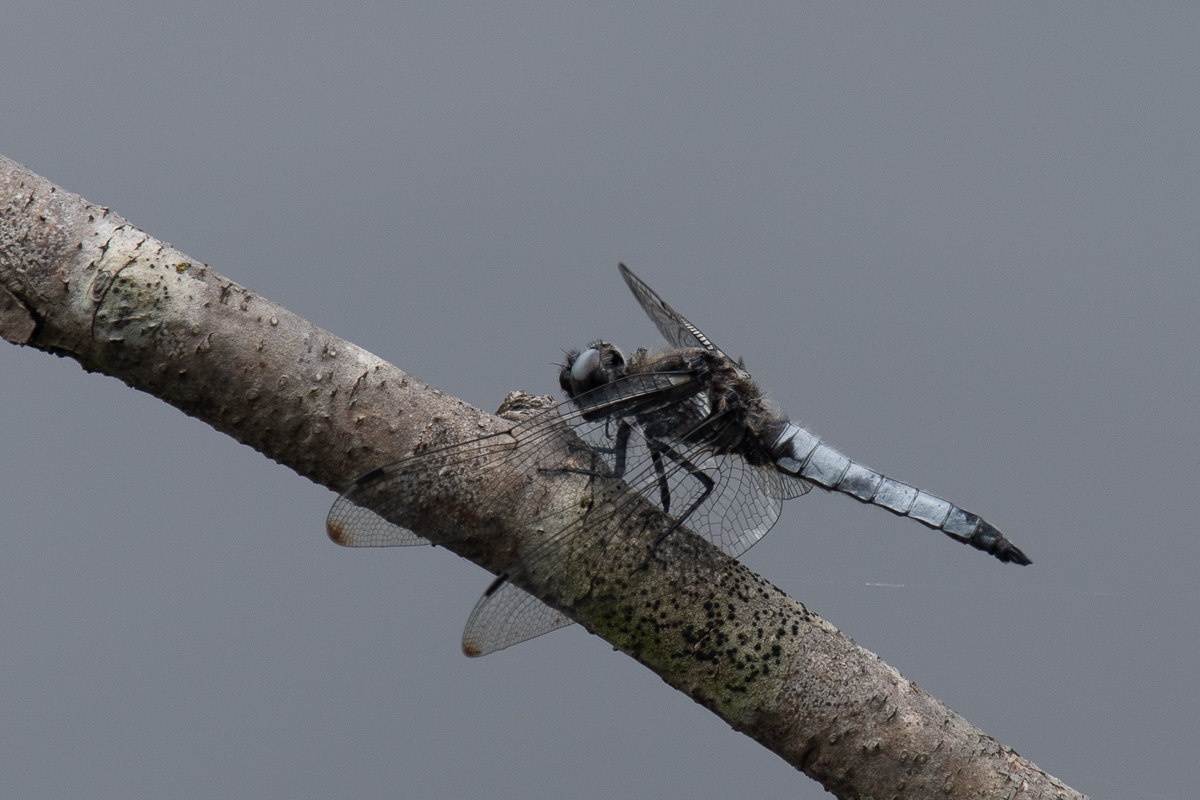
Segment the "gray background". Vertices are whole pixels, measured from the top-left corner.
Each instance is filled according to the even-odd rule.
[[[987,516],[1033,557],[1032,568],[1008,567],[911,523],[834,495],[799,499],[745,561],[995,737],[1093,797],[1192,798],[1198,785],[1197,465],[1200,13],[1194,5],[1108,4],[632,6],[241,3],[37,3],[0,11],[0,152],[121,215],[241,283],[466,401],[492,410],[510,389],[552,392],[561,350],[604,335],[627,347],[659,341],[614,269],[621,258],[751,371],[788,412],[853,457]],[[577,627],[477,661],[459,655],[460,626],[490,576],[442,551],[347,551],[329,543],[321,525],[333,495],[153,399],[36,351],[0,346],[0,794],[6,797],[723,797],[823,797],[820,787]]]

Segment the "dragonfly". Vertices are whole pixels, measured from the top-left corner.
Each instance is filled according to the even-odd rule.
[[[602,568],[595,551],[579,545],[584,534],[609,539],[647,502],[670,520],[651,534],[650,553],[668,537],[685,530],[700,535],[735,559],[773,529],[784,502],[820,487],[914,520],[1009,564],[1028,565],[1032,561],[989,522],[945,500],[888,477],[846,457],[771,407],[740,359],[733,360],[622,263],[619,273],[670,347],[655,352],[641,347],[627,356],[613,344],[599,339],[582,350],[568,351],[558,379],[567,400],[530,416],[504,432],[424,451],[361,475],[335,502],[326,520],[331,540],[346,547],[380,547],[443,544],[467,535],[452,512],[442,516],[445,522],[419,534],[399,523],[413,504],[442,502],[439,492],[452,468],[481,475],[493,470],[529,471],[576,481],[587,496],[552,504],[527,523],[540,534],[535,543],[491,583],[472,611],[463,634],[463,651],[470,656],[485,655],[574,622],[516,585],[523,571],[573,569],[572,559],[591,559],[584,571]],[[520,514],[529,501],[521,484],[500,482],[472,499],[471,506],[498,515]],[[602,505],[610,510],[597,524],[590,510]]]

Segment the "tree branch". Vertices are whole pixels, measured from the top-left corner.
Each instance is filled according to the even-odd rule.
[[[103,372],[173,405],[319,484],[339,491],[362,473],[410,454],[421,444],[459,441],[506,430],[511,423],[468,406],[223,277],[101,207],[93,206],[0,155],[0,334],[9,341],[75,359],[88,371]],[[671,536],[651,567],[634,573],[617,562],[607,580],[593,580],[583,592],[559,575],[530,575],[524,587],[572,617],[841,797],[1083,798],[980,730],[760,577],[694,536]],[[531,509],[559,489],[539,474],[480,476],[465,470],[445,477],[439,501],[455,500],[474,534],[447,547],[497,573],[515,561],[531,536],[520,520],[496,520],[467,502],[486,480],[525,481]],[[686,549],[720,578],[702,586],[671,574],[672,549]],[[416,507],[403,523],[419,533],[438,510]]]

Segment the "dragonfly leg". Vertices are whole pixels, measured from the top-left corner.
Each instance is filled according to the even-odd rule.
[[[664,496],[663,509],[666,513],[669,497],[664,470],[661,465],[661,456],[665,456],[683,468],[702,485],[703,490],[684,512],[674,519],[671,525],[654,540],[644,561],[634,572],[646,569],[661,543],[681,526],[709,497],[715,489],[715,481],[697,465],[667,445],[656,442],[652,447],[655,460],[656,471],[658,471],[661,490]]]
[[[538,472],[545,474],[559,474],[563,473],[576,474],[599,478],[618,479],[623,478],[626,468],[628,442],[633,428],[623,421],[618,429],[612,448],[591,447],[595,453],[609,454],[614,456],[614,463],[612,469],[603,471],[594,469],[587,469],[571,467],[543,468],[539,467]]]
[[[651,453],[651,457],[659,485],[660,495],[660,502],[662,506],[662,510],[666,513],[670,513],[670,491],[666,476],[662,458],[662,450],[656,448],[652,448]]]
[[[715,489],[715,481],[703,470],[690,460],[667,445],[658,442],[654,448],[656,456],[665,455],[684,469],[702,485],[703,491],[682,514],[677,517],[669,528],[657,538],[652,546],[652,552],[668,536],[684,523],[709,497]],[[668,491],[665,478],[665,473],[662,469],[660,458],[656,458],[655,465],[660,477],[660,485],[664,496]],[[663,502],[665,512],[666,510],[667,502]]]

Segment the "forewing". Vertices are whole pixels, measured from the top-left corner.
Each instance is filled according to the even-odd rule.
[[[580,571],[579,557],[590,560],[581,566],[586,574],[603,567],[603,543],[615,536],[632,515],[650,503],[681,518],[680,522],[732,556],[740,555],[771,529],[778,517],[782,500],[806,491],[809,484],[792,479],[787,483],[771,468],[750,465],[738,455],[713,455],[711,441],[719,436],[720,426],[706,420],[704,436],[690,430],[675,439],[647,441],[635,420],[681,402],[692,402],[701,384],[687,373],[644,373],[606,385],[581,408],[567,402],[514,427],[510,431],[422,453],[364,475],[333,505],[326,525],[333,540],[347,546],[400,546],[451,541],[463,533],[452,524],[452,516],[427,539],[402,526],[410,505],[437,501],[436,487],[448,468],[483,471],[505,467],[523,469],[533,464],[546,471],[579,474],[594,496],[588,501],[568,500],[541,515],[530,527],[547,531],[541,544],[528,551],[513,573],[535,564],[538,570]],[[470,655],[483,655],[570,624],[570,619],[512,584],[502,581],[479,600],[464,631],[463,648]],[[513,512],[519,499],[505,491],[473,499],[499,513]],[[613,508],[598,529],[584,516],[565,512],[602,503]],[[576,546],[583,531],[602,542],[600,549]],[[621,452],[615,445],[623,427],[628,437]]]
[[[615,456],[605,450],[622,415],[648,414],[696,393],[700,384],[687,371],[632,375],[601,387],[586,398],[584,409],[569,401],[532,417],[506,432],[423,452],[364,474],[335,502],[327,518],[326,529],[333,542],[350,547],[389,547],[451,542],[469,533],[455,525],[452,514],[442,515],[443,524],[424,537],[403,526],[416,508],[445,501],[436,492],[445,474],[465,470],[524,469],[533,464],[548,471],[585,471],[595,473],[594,486],[611,492],[615,479],[607,476]],[[471,618],[463,648],[481,655],[568,624],[569,619],[517,588],[501,589],[482,598]],[[520,499],[510,487],[472,499],[472,503],[499,514],[514,512]],[[550,508],[532,524],[536,527],[561,516],[563,508]],[[497,486],[509,486],[508,482],[496,481]]]
[[[455,540],[465,533],[449,525],[431,533],[431,538],[419,535],[402,524],[427,502],[437,502],[436,489],[440,475],[448,468],[491,469],[503,463],[516,451],[516,440],[511,432],[493,435],[421,453],[367,473],[359,478],[334,503],[327,517],[326,528],[329,537],[337,544],[350,547],[382,547],[430,544],[433,538],[442,543]],[[552,409],[529,421],[526,433],[533,436],[538,430],[550,430],[557,420]]]
[[[688,372],[639,373],[605,385],[583,397],[585,409],[569,401],[537,414],[506,432],[430,450],[374,470],[358,478],[334,504],[327,518],[326,529],[333,542],[350,547],[388,547],[451,542],[467,533],[454,527],[453,513],[420,514],[423,519],[440,519],[441,528],[418,535],[406,526],[407,519],[439,502],[454,505],[440,495],[447,475],[468,471],[479,474],[499,468],[523,470],[535,465],[544,469],[569,466],[552,462],[569,449],[578,429],[591,435],[592,442],[603,447],[603,435],[609,421],[623,415],[648,413],[698,392],[699,382]],[[471,498],[471,505],[498,514],[510,513],[516,499],[508,482],[497,480],[498,491]]]
[[[655,292],[622,263],[618,265],[622,276],[642,307],[667,341],[675,347],[690,348],[700,347],[715,352],[721,352],[702,332],[672,308]]]

